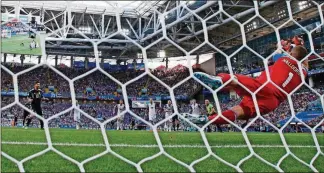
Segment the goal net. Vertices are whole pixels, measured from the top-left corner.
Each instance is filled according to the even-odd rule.
[[[267,11],[262,11],[266,6],[269,13],[279,1],[253,1],[252,6],[241,4],[249,9],[245,11],[229,11],[228,7],[234,5],[223,1],[176,1],[177,6],[170,9],[160,10],[156,7],[151,9],[153,22],[144,28],[144,22],[140,23],[138,30],[130,29],[125,31],[124,26],[133,26],[128,19],[123,17],[128,11],[122,7],[114,6],[113,19],[115,23],[111,32],[107,32],[109,23],[102,22],[108,27],[96,24],[94,15],[89,15],[89,21],[95,23],[92,28],[84,26],[79,28],[74,27],[82,19],[76,19],[72,10],[73,4],[68,1],[66,11],[57,17],[52,13],[53,18],[44,22],[44,26],[50,20],[51,25],[56,25],[56,29],[45,26],[46,34],[40,34],[35,28],[25,27],[36,33],[36,37],[41,39],[35,47],[42,47],[42,54],[39,58],[39,64],[16,72],[10,71],[10,67],[1,64],[1,69],[13,78],[13,92],[7,89],[4,93],[14,97],[14,101],[1,107],[1,113],[17,105],[44,122],[44,129],[46,137],[46,149],[20,160],[3,151],[1,155],[18,166],[20,172],[25,172],[25,163],[52,151],[77,166],[80,172],[86,172],[85,164],[98,159],[106,154],[112,154],[135,168],[139,172],[144,172],[143,164],[158,157],[163,155],[192,172],[197,172],[195,166],[210,157],[214,158],[221,163],[239,172],[243,171],[242,164],[251,158],[255,158],[277,171],[283,172],[282,162],[288,157],[292,157],[304,166],[315,172],[319,171],[314,165],[318,158],[324,157],[323,149],[319,142],[323,136],[318,136],[317,133],[324,122],[322,114],[324,107],[323,88],[318,87],[301,73],[302,83],[290,93],[285,92],[270,79],[270,66],[274,63],[273,56],[279,54],[291,57],[284,41],[294,36],[303,36],[303,44],[308,50],[307,56],[301,61],[296,61],[298,65],[297,71],[303,71],[303,61],[312,57],[312,61],[324,61],[323,56],[316,46],[318,42],[314,37],[323,33],[323,31],[318,32],[323,26],[323,1],[289,1],[281,2],[286,8],[275,12],[277,17],[273,19],[263,15]],[[103,136],[105,151],[82,161],[78,161],[55,148],[51,138],[50,128],[59,126],[51,122],[60,122],[60,117],[75,110],[98,125],[87,129],[99,129]],[[135,162],[115,152],[106,135],[107,125],[113,121],[123,119],[126,113],[143,122],[152,129],[159,153]],[[41,116],[31,111],[29,107],[21,103],[20,97],[26,96],[26,92],[20,92],[19,80],[22,75],[43,66],[49,68],[42,77],[46,77],[50,84],[54,83],[71,89],[66,93],[59,93],[53,88],[50,97],[63,98],[71,98],[71,108],[57,110],[53,116]],[[158,129],[175,116],[179,117],[186,129],[192,126],[200,136],[207,151],[206,155],[189,163],[183,161],[167,153],[161,140]],[[223,118],[231,128],[242,135],[249,154],[234,163],[220,157],[210,144],[206,130],[219,118]],[[163,88],[155,98],[155,104],[163,106],[164,93],[169,93],[169,97],[166,96],[164,101],[170,100],[173,107],[172,115],[164,117],[154,124],[139,115],[135,114],[133,109],[147,108],[148,98],[141,100],[131,100],[139,95],[136,90],[134,96],[130,96],[131,89],[136,88],[136,80],[148,88]],[[197,91],[208,94],[218,116],[202,126],[198,126],[187,119],[190,113],[184,108],[179,108],[179,100]],[[226,93],[232,97],[228,98],[218,93],[232,81],[237,82],[252,98],[256,115],[243,125],[245,121],[231,121],[222,115],[222,111],[240,103],[241,99],[232,91]],[[252,129],[258,131],[277,132],[285,154],[275,163],[265,160],[255,149],[253,143],[249,137],[248,132]],[[145,68],[135,63],[128,67],[143,72],[138,75],[127,74],[127,78],[117,78],[125,75],[104,70],[105,64],[105,50],[121,49],[121,56],[111,54],[110,57],[122,59],[124,52],[128,57],[127,50],[134,54],[130,59],[137,59],[138,51]],[[307,131],[313,142],[316,152],[308,162],[296,156],[290,147],[284,134],[288,128],[292,132]],[[269,82],[275,86],[288,97],[277,109],[265,115],[261,114],[257,95]],[[92,106],[97,98],[105,98],[107,102],[117,102],[122,99],[126,107],[113,117],[103,118],[105,112],[100,113],[101,117],[95,118],[91,113],[97,111],[95,106],[88,112],[81,109],[79,105],[81,100],[92,100],[86,103]],[[188,72],[188,76],[174,75],[163,80],[159,78],[160,72],[153,72],[148,66],[152,52],[159,53],[156,58],[161,58],[161,62],[168,61],[168,57],[184,59],[183,63],[173,67],[175,72],[179,73],[184,71]],[[85,64],[78,63],[71,60],[70,67],[85,66],[87,70],[77,73],[68,73],[73,77],[67,77],[64,67],[58,68],[51,65],[55,61],[63,61],[64,57],[75,52],[69,47],[68,43],[78,47],[78,53],[83,53]],[[212,89],[212,84],[198,79],[194,74],[197,66],[210,70],[216,68],[216,74],[227,73],[231,76],[230,80],[217,89]],[[80,89],[83,84],[82,80],[89,81],[102,80],[104,78],[120,86],[119,91],[112,95],[96,94],[100,90],[95,86]],[[259,76],[262,71],[266,72],[267,82],[255,91],[250,90],[236,79],[235,74],[247,75],[254,78]],[[298,10],[313,8],[318,15],[318,24],[310,25],[301,22],[302,18],[296,17]],[[312,125],[304,120],[301,112],[310,116],[307,111],[315,111],[320,115],[311,120]],[[52,71],[58,76],[68,82],[56,83],[48,71]],[[203,59],[203,54],[213,52],[213,59],[200,63],[199,59]],[[11,38],[11,30],[1,30],[1,38]],[[160,49],[170,50],[172,55],[161,54]],[[98,71],[104,75],[97,75],[94,80],[89,76],[94,74]],[[6,123],[13,119],[14,115],[2,120]],[[285,110],[282,118],[276,110]],[[48,51],[56,52],[51,60]],[[298,102],[298,99],[305,99],[307,104]],[[211,9],[208,14],[200,15],[207,9]],[[55,46],[62,48],[57,52],[53,51]],[[94,51],[83,51],[92,46]],[[321,73],[315,68],[310,73]],[[69,34],[78,34],[78,37],[70,37]],[[291,26],[295,27],[293,32],[288,31]],[[141,79],[146,75],[151,79],[145,80]],[[188,88],[182,90],[178,88],[183,85]],[[176,25],[180,27],[178,31],[172,27]],[[269,36],[265,39],[259,39],[265,35]],[[219,32],[214,31],[219,28],[223,29]],[[107,111],[114,108],[108,106]],[[65,23],[60,28],[59,23]],[[270,50],[264,48],[273,46]],[[88,57],[94,57],[92,62]],[[231,100],[225,103],[221,100]],[[157,82],[151,85],[152,80]],[[27,51],[33,51],[31,47]],[[168,72],[163,72],[162,76]],[[302,106],[306,108],[300,110]]]

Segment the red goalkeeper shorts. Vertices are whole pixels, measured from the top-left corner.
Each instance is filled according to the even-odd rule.
[[[262,115],[266,114],[274,110],[278,107],[281,102],[274,94],[273,87],[271,87],[271,83],[269,83],[261,89],[256,95],[256,99],[258,107],[259,107],[260,113]],[[242,108],[247,119],[248,118],[252,118],[256,116],[257,114],[256,108],[253,101],[252,96],[252,95],[242,87],[237,85],[234,89],[237,94],[241,97],[243,97],[241,103],[239,104]],[[254,78],[249,77],[244,75],[235,75],[238,81],[246,87],[246,88],[252,92],[254,92],[261,87],[263,83],[262,83]],[[219,74],[225,81],[231,77],[229,76],[231,75],[222,73],[223,74]]]

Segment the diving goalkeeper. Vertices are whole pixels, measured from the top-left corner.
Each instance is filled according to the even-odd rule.
[[[302,77],[307,76],[308,65],[308,61],[307,59],[302,62],[302,71],[301,73],[296,62],[303,59],[307,55],[307,51],[302,45],[298,45],[291,49],[290,54],[293,58],[286,56],[278,58],[272,66],[269,66],[269,72],[271,80],[286,93],[290,93],[298,86],[302,83]],[[230,121],[234,122],[236,119],[247,120],[256,116],[256,108],[253,102],[252,96],[235,81],[231,81],[224,89],[233,90],[243,99],[240,104],[235,106],[228,110],[222,112],[222,115]],[[276,109],[281,103],[287,99],[286,94],[269,82],[256,94],[257,102],[261,115],[266,114]],[[253,78],[238,74],[234,75],[235,78],[248,89],[253,93],[267,81],[266,71],[263,71],[259,77]],[[201,72],[195,72],[193,76],[204,82],[211,84],[216,89],[229,80],[230,80],[230,74],[221,73],[216,76],[211,76]],[[205,123],[203,120],[211,121],[218,115],[213,113],[213,115],[203,118],[192,120],[195,123]],[[214,121],[213,124],[229,124],[226,120],[220,117]],[[304,76],[301,75],[302,72]]]

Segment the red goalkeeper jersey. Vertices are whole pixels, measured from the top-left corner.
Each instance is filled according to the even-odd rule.
[[[282,57],[276,61],[274,65],[269,67],[269,72],[271,80],[279,87],[288,93],[292,92],[296,87],[300,85],[302,81],[302,77],[300,71],[298,67],[297,61],[289,57]],[[271,83],[270,84],[269,82],[268,87],[272,89],[276,97],[281,101],[286,99],[286,94],[282,92],[276,87]],[[261,83],[263,83],[267,81],[266,73],[264,70],[259,77],[256,79]],[[307,74],[307,69],[303,64],[302,67],[302,71],[305,77]]]

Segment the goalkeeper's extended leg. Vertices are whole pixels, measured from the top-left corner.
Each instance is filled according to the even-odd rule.
[[[230,121],[234,122],[237,118],[240,119],[242,119],[244,116],[244,112],[242,108],[238,105],[236,107],[235,105],[232,109],[228,110],[222,112],[223,117],[224,117]],[[192,117],[191,116],[190,121],[196,124],[203,124],[207,123],[207,122],[212,120],[218,115],[216,114],[213,115],[208,117],[204,115],[197,117]],[[229,122],[224,119],[225,118],[219,117],[214,121],[213,122],[213,124],[229,124]]]
[[[209,122],[214,119],[213,124],[228,124],[230,120],[233,122],[237,119],[247,120],[251,118],[254,118],[257,114],[253,99],[251,95],[247,90],[254,92],[262,86],[261,82],[253,78],[246,76],[237,74],[233,77],[240,83],[248,89],[246,90],[239,85],[235,80],[229,83],[225,88],[230,90],[234,90],[238,95],[242,97],[242,100],[240,104],[233,107],[229,110],[222,112],[223,117],[225,117],[228,121],[221,117],[219,117],[215,120],[214,120],[217,115],[217,114],[208,117]],[[263,115],[268,113],[276,109],[282,101],[275,96],[274,97],[273,91],[271,86],[266,85],[265,87],[258,92],[256,96],[257,98],[257,104],[259,108],[260,114]],[[218,74],[218,76],[211,76],[204,73],[198,72],[194,73],[195,77],[204,82],[214,86],[218,87],[229,80],[230,80],[231,76],[225,73]],[[205,118],[201,118],[199,123],[203,123],[201,120]]]

